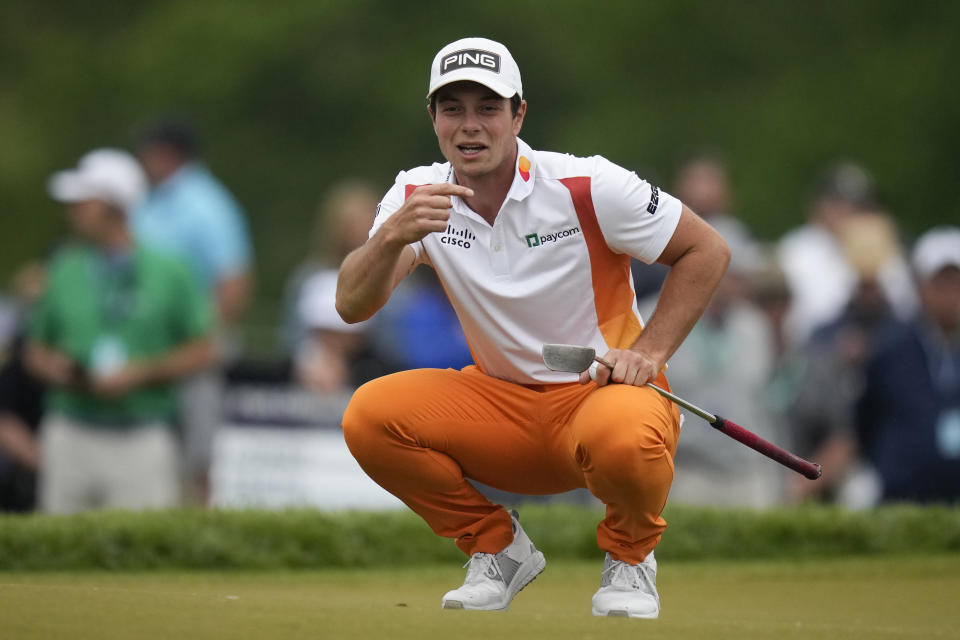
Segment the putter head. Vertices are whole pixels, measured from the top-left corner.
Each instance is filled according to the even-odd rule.
[[[543,360],[549,370],[567,372],[580,373],[588,369],[594,360],[595,350],[589,347],[561,344],[544,344],[541,351]]]

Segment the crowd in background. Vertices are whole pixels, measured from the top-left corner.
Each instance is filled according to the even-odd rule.
[[[719,230],[733,250],[730,267],[704,316],[669,363],[668,375],[675,392],[823,465],[823,477],[816,483],[791,474],[688,414],[678,448],[672,499],[677,502],[758,507],[822,499],[861,509],[886,501],[956,501],[960,496],[960,228],[935,227],[908,243],[890,212],[884,211],[869,172],[853,163],[839,163],[814,178],[807,204],[807,222],[774,243],[759,242],[738,216],[726,164],[703,154],[678,167],[672,192]],[[48,194],[64,206],[72,235],[50,256],[20,268],[0,304],[0,510],[68,512],[101,507],[144,508],[206,503],[212,437],[221,420],[225,376],[243,369],[243,350],[236,331],[253,287],[253,253],[242,208],[202,161],[197,133],[185,123],[168,119],[139,133],[132,152],[103,148],[83,155],[76,167],[51,174]],[[415,367],[461,367],[473,361],[456,317],[432,271],[419,269],[401,285],[386,307],[371,320],[348,326],[334,310],[338,266],[346,254],[365,240],[382,193],[364,182],[350,181],[334,186],[321,198],[312,235],[312,250],[290,274],[278,330],[278,347],[288,363],[271,382],[301,386],[319,394],[341,393],[385,373]],[[667,269],[637,262],[633,267],[638,306],[645,318],[651,313]]]

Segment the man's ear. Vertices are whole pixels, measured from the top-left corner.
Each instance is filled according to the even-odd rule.
[[[431,120],[431,124],[434,130],[435,134],[437,134],[437,128],[436,115],[433,109],[428,104],[427,110]]]
[[[527,103],[524,99],[521,103],[513,122],[513,132],[514,136],[519,135],[523,122],[527,108]]]

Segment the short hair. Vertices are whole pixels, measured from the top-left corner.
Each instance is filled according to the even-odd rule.
[[[837,200],[850,203],[857,207],[864,209],[877,207],[874,178],[865,168],[853,162],[847,161],[840,161],[833,164],[823,173],[818,182],[813,188],[813,200]]]
[[[168,147],[172,149],[184,157],[190,159],[197,157],[200,151],[200,141],[195,127],[188,121],[178,118],[167,118],[153,123],[140,131],[136,141],[136,148],[140,150],[146,147],[158,145]]]
[[[684,173],[688,170],[693,167],[704,165],[712,167],[718,170],[725,175],[729,174],[729,168],[728,163],[724,157],[719,153],[706,149],[702,149],[684,156],[678,165],[676,173],[679,175]]]
[[[513,118],[517,115],[522,102],[522,99],[519,94],[514,94],[510,99],[510,106]],[[439,90],[439,89],[431,94],[429,98],[429,105],[431,113],[435,116]]]

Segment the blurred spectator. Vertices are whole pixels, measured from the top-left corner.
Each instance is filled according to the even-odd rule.
[[[789,340],[786,335],[786,320],[791,300],[790,290],[782,270],[776,260],[771,255],[767,255],[762,259],[760,268],[753,274],[749,287],[751,299],[768,320],[772,333],[775,361],[778,363],[787,358],[791,348]],[[777,363],[775,370],[779,367]]]
[[[857,285],[857,275],[844,253],[841,238],[852,219],[869,214],[875,209],[873,179],[858,165],[843,163],[831,169],[820,183],[811,206],[808,223],[788,233],[781,241],[779,247],[779,261],[791,291],[791,305],[786,325],[788,338],[796,345],[803,345],[818,327],[837,318],[849,301]],[[907,263],[896,253],[878,269],[877,279],[894,313],[901,318],[909,317],[916,308],[916,295]]]
[[[39,447],[36,435],[42,414],[43,389],[39,382],[27,372],[24,364],[23,339],[17,339],[0,367],[0,511],[31,511],[36,503],[35,487],[39,464]]]
[[[787,334],[786,321],[791,303],[791,293],[784,274],[774,256],[769,256],[764,267],[756,275],[751,284],[752,297],[768,321],[772,331],[774,360],[764,395],[764,404],[783,436],[783,443],[801,456],[821,463],[824,475],[814,483],[797,475],[787,477],[784,497],[792,503],[816,496],[833,497],[837,481],[846,477],[855,452],[850,425],[851,391],[856,388],[849,383],[849,370],[839,366],[830,347],[819,341],[812,346],[794,344]]]
[[[295,272],[287,291],[297,291],[294,322],[288,322],[290,336],[299,336],[294,358],[297,378],[307,387],[320,391],[331,391],[351,387],[398,369],[433,367],[461,367],[473,362],[457,317],[436,277],[430,272],[419,271],[401,284],[386,306],[373,320],[357,325],[348,325],[341,320],[334,306],[339,265],[348,253],[365,242],[374,219],[378,204],[377,194],[367,184],[349,181],[334,187],[323,200],[318,213],[314,254],[309,261]]]
[[[745,240],[735,226],[720,225],[731,248],[730,267],[703,316],[671,359],[668,373],[672,388],[682,397],[694,398],[696,403],[748,425],[761,436],[776,442],[782,439],[764,401],[764,393],[775,362],[775,339],[770,321],[746,296],[747,285],[759,267],[757,256],[749,250],[737,251]],[[689,416],[682,431],[675,459],[677,471],[671,491],[671,500],[694,504],[738,506],[757,508],[774,506],[782,500],[781,474],[779,469],[751,450],[714,432],[698,418]]]
[[[421,268],[400,284],[385,307],[378,314],[374,335],[377,350],[402,369],[429,368],[453,368],[458,369],[473,363],[473,358],[471,354],[459,320],[440,282],[432,269]]]
[[[318,208],[313,228],[311,246],[307,257],[294,271],[288,280],[285,288],[284,317],[282,326],[281,343],[286,353],[294,353],[302,347],[310,332],[303,322],[300,308],[304,285],[313,275],[325,271],[337,272],[340,264],[348,253],[365,242],[374,218],[379,200],[377,192],[365,182],[349,180],[333,186],[322,199]]]
[[[922,306],[919,314],[908,323],[898,324],[882,334],[867,366],[865,387],[858,406],[858,428],[862,448],[879,475],[883,500],[943,501],[952,502],[960,499],[960,228],[940,227],[927,232],[915,244],[912,265],[919,284]]]
[[[372,379],[391,373],[396,369],[387,364],[382,357],[373,351],[368,339],[369,321],[349,325],[341,319],[335,308],[337,280],[338,274],[336,270],[330,269],[314,274],[304,285],[299,307],[301,321],[309,332],[295,356],[295,369],[298,380],[307,388],[324,393],[332,393],[355,388]]]
[[[728,170],[724,162],[710,154],[698,154],[685,161],[678,170],[672,193],[720,232],[730,242],[732,251],[741,253],[745,263],[758,264],[760,260],[759,246],[744,223],[730,213],[731,193]],[[635,289],[638,299],[658,294],[669,268],[655,263],[650,265],[634,260],[632,266]]]
[[[202,287],[213,295],[220,322],[228,326],[238,319],[248,302],[251,288],[251,248],[244,214],[232,195],[199,159],[199,140],[193,128],[184,122],[168,120],[157,123],[143,132],[138,141],[137,154],[152,187],[135,212],[133,221],[137,239],[147,246],[179,257],[188,265]]]
[[[238,349],[232,330],[249,300],[252,284],[251,264],[252,252],[243,212],[231,194],[199,159],[200,147],[196,131],[187,122],[169,119],[157,123],[143,131],[137,142],[137,154],[153,187],[135,212],[133,222],[138,241],[151,248],[175,256],[187,265],[206,294],[213,300],[219,321],[217,334],[218,360],[220,365],[236,357]],[[205,503],[208,466],[213,433],[222,420],[223,378],[218,366],[189,378],[180,390],[181,420],[185,438],[186,472],[194,500]]]
[[[46,269],[42,261],[38,260],[31,260],[16,269],[11,280],[9,293],[0,293],[0,361],[4,360],[8,351],[22,335],[24,323],[29,310],[45,289]]]
[[[59,251],[50,265],[48,285],[32,319],[26,358],[28,369],[49,387],[41,430],[40,506],[50,512],[70,512],[93,507],[141,508],[174,506],[179,502],[178,452],[173,423],[175,406],[171,383],[210,364],[213,356],[211,311],[186,267],[137,244],[129,231],[127,216],[142,196],[146,182],[136,159],[121,150],[99,149],[84,155],[76,168],[53,174],[47,187],[53,198],[68,205],[69,222],[78,242]]]
[[[681,168],[676,179],[674,193],[689,207],[708,222],[723,235],[725,239],[743,250],[749,251],[749,255],[743,256],[741,264],[752,268],[756,266],[760,258],[758,245],[746,225],[738,218],[731,214],[731,190],[727,166],[716,157],[703,154],[689,159]]]
[[[862,496],[852,492],[858,468],[855,428],[855,404],[863,388],[866,356],[873,350],[878,333],[894,318],[879,279],[885,265],[903,260],[892,223],[884,215],[857,213],[846,222],[838,239],[844,256],[856,277],[856,283],[849,301],[836,319],[816,330],[803,352],[803,368],[797,382],[796,396],[790,408],[788,420],[797,453],[822,463],[824,474],[818,482],[810,482],[800,477],[792,478],[789,494],[792,502],[814,497],[833,499],[851,507],[866,506],[875,499],[870,494]]]
[[[9,306],[15,319],[10,329],[15,336],[12,342],[0,351],[0,438],[0,511],[28,511],[34,509],[36,478],[39,462],[39,447],[36,435],[42,413],[43,388],[25,369],[23,350],[24,316],[43,292],[46,271],[40,262],[29,262],[18,269],[13,279],[13,295]]]
[[[339,265],[348,253],[365,242],[377,210],[378,199],[375,191],[364,182],[347,181],[333,187],[323,199],[319,208],[314,233],[314,248],[308,260],[296,270],[288,287],[288,297],[295,299],[288,314],[288,334],[294,346],[294,370],[296,379],[307,388],[322,393],[332,393],[353,389],[367,381],[395,370],[371,346],[369,333],[371,321],[349,325],[341,319],[335,308],[336,291]]]

